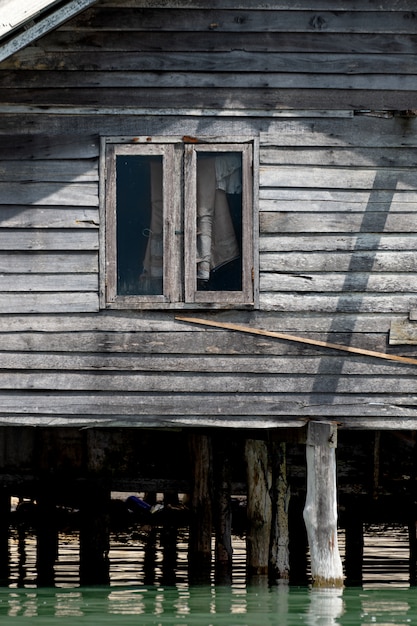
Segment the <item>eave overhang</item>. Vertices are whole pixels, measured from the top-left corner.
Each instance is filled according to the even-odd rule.
[[[0,0],[0,62],[27,46],[81,12],[93,5],[98,0]]]

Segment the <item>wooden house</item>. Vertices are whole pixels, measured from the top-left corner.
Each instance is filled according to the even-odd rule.
[[[97,494],[152,470],[157,457],[167,464],[155,488],[169,491],[176,469],[180,481],[187,436],[191,442],[194,483],[209,484],[208,458],[224,458],[237,441],[246,452],[249,476],[272,461],[278,497],[261,511],[268,532],[286,489],[285,443],[308,443],[311,481],[307,510],[316,505],[317,479],[324,479],[329,500],[323,515],[329,520],[335,502],[334,461],[337,430],[346,447],[345,466],[361,444],[371,466],[366,479],[377,492],[385,460],[378,451],[405,437],[414,455],[417,418],[417,255],[417,134],[416,105],[417,17],[413,0],[290,0],[15,0],[0,4],[0,422],[2,430],[0,465],[6,495],[31,482],[39,502],[51,506],[50,482],[89,477]],[[264,572],[270,557],[255,529],[247,547],[254,571]],[[317,578],[341,579],[338,557],[330,554],[327,572],[317,572]],[[207,527],[197,523],[197,552],[207,556]],[[259,494],[250,492],[249,516],[259,516]],[[196,516],[209,505],[194,489]],[[277,570],[287,576],[286,547]],[[92,516],[91,487],[84,504]],[[317,461],[316,449],[323,450],[324,470]],[[93,545],[98,561],[105,551]],[[286,533],[282,517],[276,533]],[[334,533],[335,520],[329,521],[329,534]]]

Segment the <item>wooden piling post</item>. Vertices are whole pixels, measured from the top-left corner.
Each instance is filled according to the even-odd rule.
[[[411,506],[412,514],[408,523],[409,552],[409,582],[411,587],[417,587],[417,527],[416,514],[413,506]]]
[[[53,586],[55,577],[54,568],[55,563],[58,557],[58,532],[56,514],[56,505],[54,497],[55,490],[53,485],[48,481],[44,481],[41,489],[37,496],[37,582],[38,586]]]
[[[109,550],[110,501],[111,495],[106,481],[99,479],[95,480],[87,480],[83,485],[80,512],[80,582],[84,585],[97,585],[109,583],[109,560],[108,556]]]
[[[10,491],[5,487],[0,488],[0,585],[7,584],[9,573],[9,549],[8,545],[9,539],[9,529],[11,512],[10,508]]]
[[[245,446],[245,452],[247,468],[247,496],[248,500],[247,507],[247,573],[249,579],[258,576],[267,576],[269,568],[269,556],[271,532],[272,508],[271,494],[272,476],[267,443],[262,440],[247,439]]]
[[[198,583],[209,582],[211,570],[212,511],[212,443],[210,435],[198,434],[191,434],[189,438],[189,445],[191,465],[193,473],[193,482],[190,506],[189,560],[189,578],[191,583]]]
[[[271,530],[270,553],[269,573],[271,580],[289,580],[289,529],[288,516],[290,492],[287,478],[286,455],[286,443],[282,442],[272,442],[271,447],[271,453],[273,468],[272,501],[272,517]]]
[[[337,528],[337,500],[336,477],[336,461],[335,450],[337,443],[337,427],[332,424],[312,421],[308,424],[306,448],[307,468],[307,490],[306,501],[303,514],[306,526],[310,550],[312,579],[314,587],[343,587],[343,570],[338,547]]]
[[[361,586],[363,581],[363,565],[364,543],[363,518],[361,511],[361,503],[351,499],[347,503],[347,508],[345,526],[345,572],[346,578],[345,582],[346,586]]]
[[[213,509],[215,533],[215,576],[216,584],[231,584],[232,580],[232,546],[231,535],[232,527],[231,494],[232,489],[231,484],[230,451],[230,446],[227,440],[222,435],[214,439],[213,462],[214,460],[214,505]]]

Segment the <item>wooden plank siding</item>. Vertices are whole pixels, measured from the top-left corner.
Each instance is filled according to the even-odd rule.
[[[99,219],[99,136],[251,136],[259,140],[259,243],[259,309],[200,313],[204,316],[365,349],[417,357],[417,345],[388,345],[388,333],[393,322],[400,324],[417,305],[417,175],[417,118],[403,112],[414,107],[416,88],[417,21],[411,0],[349,1],[348,11],[337,11],[333,0],[320,0],[312,12],[308,0],[213,0],[98,0],[97,5],[0,63],[0,424],[165,427],[216,426],[263,428],[304,425],[309,419],[327,418],[346,428],[416,428],[417,382],[415,366],[310,346],[197,326],[176,320],[174,311],[143,310],[99,311],[99,266],[101,225]]]
[[[133,102],[147,108],[173,107],[270,110],[314,108],[337,109],[410,109],[414,107],[416,86],[417,18],[408,0],[393,4],[349,3],[347,8],[340,10],[340,3],[322,2],[312,10],[310,2],[302,2],[294,6],[288,2],[174,2],[170,5],[157,2],[100,0],[50,33],[4,60],[1,66],[0,103],[45,106],[79,106],[124,107]]]
[[[0,314],[18,311],[26,313],[37,312],[98,311],[98,141],[90,138],[79,138],[76,151],[72,153],[67,141],[60,138],[43,138],[44,146],[28,138],[8,137],[3,135],[0,141],[0,154],[4,157],[0,163]]]

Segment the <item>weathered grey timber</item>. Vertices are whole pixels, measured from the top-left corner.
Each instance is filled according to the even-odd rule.
[[[308,424],[306,448],[307,460],[307,487],[306,502],[303,515],[305,520],[310,549],[312,565],[312,578],[314,587],[343,587],[343,570],[338,546],[337,529],[337,502],[335,449],[337,445],[337,429],[334,425],[312,421]]]
[[[18,16],[2,39],[4,59],[0,65],[0,424],[166,426],[241,426],[265,428],[305,425],[312,418],[336,419],[342,428],[411,428],[417,417],[416,369],[411,364],[382,362],[375,358],[195,326],[175,320],[176,310],[104,310],[100,283],[104,234],[103,211],[104,172],[100,164],[100,137],[169,137],[253,137],[259,145],[255,166],[255,206],[260,231],[255,246],[256,304],[252,309],[209,312],[206,317],[397,355],[417,357],[412,331],[404,338],[404,323],[416,309],[416,170],[417,123],[412,111],[416,92],[417,27],[412,2],[350,2],[343,7],[331,0],[309,2],[225,0],[221,1],[100,0],[78,5],[79,15],[69,13],[77,3],[65,2],[56,16],[53,3],[26,3],[27,20],[36,17],[39,30],[28,30],[23,47]]]

